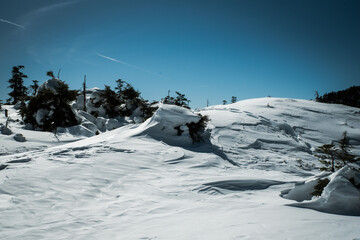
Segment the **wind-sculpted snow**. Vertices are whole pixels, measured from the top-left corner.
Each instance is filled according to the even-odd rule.
[[[196,123],[200,120],[200,116],[197,115],[190,110],[185,108],[173,105],[161,104],[158,109],[153,116],[144,123],[140,125],[137,130],[139,134],[148,135],[157,140],[162,141],[168,144],[179,146],[188,146],[192,145],[192,140],[189,134],[189,130],[186,124],[192,122]],[[174,127],[179,127],[183,131],[181,135],[182,136],[178,136],[178,132]]]
[[[211,188],[217,188],[235,191],[259,190],[261,190],[269,188],[270,186],[284,184],[285,182],[271,180],[263,179],[243,179],[239,180],[226,180],[214,182],[206,183],[202,185],[207,186],[203,189],[200,191],[205,191]]]
[[[321,213],[315,210],[289,206],[289,204],[324,203],[324,198],[312,199],[302,191],[290,191],[308,180],[310,175],[313,179],[319,174],[318,163],[311,153],[316,147],[340,138],[343,131],[347,131],[355,152],[359,149],[360,116],[356,109],[337,105],[329,105],[300,100],[265,98],[244,101],[230,105],[209,107],[200,111],[201,115],[208,115],[211,120],[207,132],[210,136],[207,141],[194,145],[186,132],[180,137],[173,128],[200,119],[191,111],[173,106],[166,106],[143,124],[129,125],[80,141],[64,144],[63,140],[71,141],[77,139],[60,135],[58,141],[54,136],[22,129],[11,122],[10,127],[14,133],[22,133],[27,140],[23,145],[26,151],[0,156],[0,239],[314,239],[355,239],[360,236],[359,217]],[[332,202],[334,194],[341,194],[342,178],[333,176],[334,181],[324,192]],[[10,145],[15,142],[11,136],[0,135],[4,149],[13,149]],[[345,194],[351,194],[346,200],[355,202],[355,191],[346,183]],[[278,195],[293,194],[287,199]],[[313,208],[321,211],[325,209]]]
[[[360,216],[360,173],[347,166],[326,178],[330,178],[330,182],[324,189],[320,197],[312,199],[309,197],[314,190],[313,186],[317,183],[317,179],[303,184],[298,185],[282,197],[299,201],[301,203],[293,203],[288,205],[293,206],[307,208],[318,210],[323,212],[347,215]],[[312,200],[310,201],[303,201],[305,200]]]

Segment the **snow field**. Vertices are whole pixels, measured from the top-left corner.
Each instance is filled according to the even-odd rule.
[[[318,174],[318,163],[311,154],[312,149],[320,145],[340,138],[343,131],[347,131],[356,152],[359,148],[360,113],[357,109],[336,105],[328,105],[302,100],[264,98],[244,101],[224,106],[215,106],[200,110],[201,114],[210,116],[210,140],[202,144],[191,145],[187,135],[177,136],[173,128],[198,117],[189,111],[172,106],[166,106],[141,125],[129,125],[79,141],[44,149],[1,156],[0,163],[8,166],[0,171],[0,207],[2,215],[0,219],[0,239],[300,239],[355,239],[360,237],[359,217],[330,214],[303,208],[288,206],[297,202],[278,196],[285,190]],[[14,132],[23,131],[27,139],[37,132],[14,128]],[[308,169],[299,166],[298,158],[308,165],[316,164]],[[51,146],[50,136],[42,141]],[[301,190],[298,194],[305,194],[306,190]],[[8,138],[2,134],[1,139]]]

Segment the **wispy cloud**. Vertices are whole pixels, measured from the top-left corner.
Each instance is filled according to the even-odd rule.
[[[115,62],[122,64],[135,69],[142,71],[147,73],[158,77],[164,79],[169,80],[169,79],[161,75],[154,72],[148,70],[139,66],[127,63],[128,62],[121,61],[117,59],[113,58],[97,53],[96,54],[96,55],[109,60]]]
[[[27,26],[31,25],[33,21],[47,14],[52,11],[56,10],[60,8],[80,2],[85,1],[83,0],[70,0],[72,1],[68,1],[57,3],[39,8],[35,10],[28,13],[21,18],[22,25]]]
[[[30,15],[36,15],[42,13],[43,13],[54,10],[55,9],[59,8],[76,3],[81,1],[83,0],[74,0],[72,1],[62,2],[54,4],[40,8],[30,13]]]
[[[14,26],[24,29],[27,29],[25,27],[19,24],[17,24],[13,22],[3,19],[0,19],[0,23],[1,22],[13,25]]]

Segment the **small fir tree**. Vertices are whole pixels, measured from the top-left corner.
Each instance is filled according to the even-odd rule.
[[[351,152],[352,145],[351,145],[347,136],[347,132],[345,131],[343,134],[343,135],[339,142],[340,146],[339,145],[339,150],[337,153],[337,158],[342,162],[344,166],[348,164],[349,163],[353,163],[359,161],[359,158],[355,158],[357,157],[353,154]]]
[[[172,97],[169,95],[164,98],[163,103],[166,104],[170,104],[179,106],[190,109],[189,104],[190,100],[188,100],[185,96],[185,94],[181,94],[180,92],[176,91],[177,96],[176,98]]]
[[[324,166],[321,168],[319,168],[323,171],[328,171],[335,172],[335,168],[339,165],[335,166],[335,160],[338,150],[333,143],[330,144],[325,144],[317,148],[316,151],[318,154],[315,155]]]
[[[28,89],[24,85],[24,78],[28,78],[28,76],[22,73],[20,69],[24,69],[24,66],[20,65],[18,66],[14,66],[12,70],[12,78],[7,81],[10,83],[9,89],[10,87],[12,90],[8,95],[11,97],[6,101],[9,103],[15,104],[19,101],[24,101],[27,97],[27,93]]]
[[[231,103],[236,103],[237,99],[237,97],[236,96],[232,96]]]
[[[53,71],[49,70],[51,71],[47,71],[46,74],[46,75],[50,77],[55,78],[54,75]]]
[[[342,137],[339,142],[339,147],[336,147],[333,143],[329,144],[325,144],[317,148],[315,152],[319,153],[315,155],[324,166],[320,170],[334,172],[339,169],[350,163],[360,162],[360,158],[358,158],[353,154],[352,154],[350,150],[352,147],[347,136],[347,132],[344,132]]]
[[[32,95],[35,96],[37,93],[39,87],[38,82],[40,81],[36,80],[31,81],[33,82],[32,86],[31,84],[30,87],[32,91]]]
[[[117,90],[117,92],[116,92],[120,99],[122,99],[122,93],[124,89],[126,82],[120,79],[118,79],[117,81],[116,79],[116,83],[117,87],[116,85],[115,90]]]

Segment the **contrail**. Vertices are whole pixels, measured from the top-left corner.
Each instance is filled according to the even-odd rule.
[[[127,63],[123,61],[118,60],[114,58],[109,57],[104,55],[102,55],[98,53],[95,54],[103,58],[119,63],[135,69],[137,69],[152,75],[154,75],[163,79],[169,80],[171,80],[163,76],[148,70],[138,66],[131,64]]]
[[[1,22],[7,23],[15,26],[23,29],[27,29],[23,26],[10,21],[4,19],[0,19]]]

